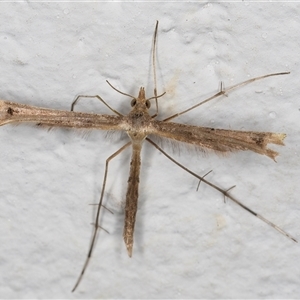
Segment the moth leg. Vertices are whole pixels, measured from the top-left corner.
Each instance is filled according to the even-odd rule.
[[[101,101],[104,105],[110,109],[111,111],[120,116],[124,116],[121,113],[114,109],[110,106],[98,95],[92,95],[94,96],[86,95],[78,95],[72,103],[71,106],[71,111],[74,111],[74,108],[77,103],[80,100],[78,99],[85,98],[96,98]]]
[[[198,191],[201,183],[202,179],[200,179],[196,189],[196,191]],[[210,171],[206,173],[206,174],[202,176],[204,178],[213,171],[211,169]]]
[[[218,186],[210,182],[204,178],[207,174],[203,176],[200,176],[190,170],[184,166],[174,159],[169,155],[155,143],[151,140],[151,139],[147,138],[145,139],[151,144],[169,159],[174,163],[184,170],[208,185],[217,190],[224,195],[224,199],[226,197],[231,200],[250,213],[269,225],[275,229],[279,232],[287,237],[293,241],[297,243],[298,241],[292,236],[276,225],[259,214],[252,210],[241,202],[236,199],[228,193],[229,190],[233,188],[234,187],[228,188],[230,189],[225,190]]]
[[[99,228],[101,228],[99,224],[100,214],[101,209],[103,200],[106,183],[109,162],[129,146],[131,145],[131,142],[129,142],[126,144],[117,151],[107,158],[105,168],[104,176],[102,185],[102,189],[100,198],[97,210],[95,221],[93,225],[94,227],[92,238],[92,240],[89,248],[87,257],[84,264],[83,268],[75,285],[73,289],[72,288],[72,292],[74,292],[79,284],[84,274],[90,260],[95,243],[97,235]]]
[[[281,72],[279,73],[274,73],[261,76],[253,78],[250,79],[232,86],[226,89],[223,89],[223,83],[221,83],[221,88],[219,92],[195,105],[181,112],[175,114],[169,117],[164,119],[163,121],[169,121],[194,109],[199,106],[216,98],[223,95],[227,96],[227,93],[235,89],[250,83],[256,81],[269,77],[273,76],[284,75],[290,74],[290,72]]]

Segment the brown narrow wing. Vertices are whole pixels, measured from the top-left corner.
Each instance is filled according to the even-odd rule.
[[[89,129],[116,130],[122,130],[120,124],[122,123],[123,117],[110,115],[103,115],[88,113],[83,113],[50,109],[42,108],[23,104],[0,100],[0,126],[10,123],[30,122],[53,127],[57,126],[61,127],[65,127]]]
[[[151,133],[161,137],[170,139],[195,145],[200,147],[207,148],[222,152],[242,150],[250,150],[259,154],[266,155],[274,160],[278,153],[272,150],[267,148],[268,144],[284,145],[283,141],[286,135],[282,133],[261,132],[243,131],[228,130],[202,127],[181,124],[169,122],[163,122],[155,120],[151,122]]]
[[[135,222],[137,209],[138,196],[139,178],[141,161],[140,157],[141,147],[141,143],[134,143],[133,141],[132,148],[132,154],[130,166],[130,172],[128,180],[128,184],[126,196],[125,215],[125,221],[123,235],[124,241],[126,245],[128,254],[130,257],[132,256],[133,238]]]

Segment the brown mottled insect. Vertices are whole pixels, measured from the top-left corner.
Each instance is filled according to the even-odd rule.
[[[249,150],[269,157],[274,160],[278,153],[268,148],[268,144],[284,145],[283,141],[286,135],[282,133],[262,132],[228,130],[188,125],[176,123],[170,121],[183,114],[213,99],[223,95],[237,88],[254,81],[273,76],[289,74],[289,72],[274,73],[254,78],[235,85],[226,89],[221,88],[219,92],[205,100],[190,108],[162,120],[157,120],[158,112],[158,98],[165,94],[157,95],[155,60],[158,21],[155,28],[153,43],[154,96],[146,99],[144,87],[140,87],[138,98],[119,91],[108,82],[111,87],[120,93],[131,98],[131,104],[132,108],[128,115],[123,115],[109,106],[99,95],[93,96],[79,95],[72,104],[71,111],[61,111],[31,106],[23,104],[0,100],[0,126],[11,123],[30,122],[35,123],[41,126],[78,128],[85,129],[96,129],[112,131],[124,131],[128,134],[130,141],[109,157],[106,162],[101,194],[97,210],[92,241],[81,273],[73,289],[74,292],[80,282],[90,260],[99,228],[99,219],[105,188],[109,162],[126,148],[131,146],[132,152],[126,197],[125,218],[123,236],[130,258],[132,253],[134,238],[134,230],[137,208],[142,146],[145,140],[177,165],[203,182],[217,190],[222,194],[287,237],[297,243],[296,239],[273,223],[263,217],[246,206],[229,194],[229,189],[225,190],[211,183],[204,178],[207,174],[203,176],[199,176],[176,161],[171,157],[148,137],[150,134],[175,141],[191,144],[198,147],[211,149],[220,152],[243,150]],[[93,97],[98,99],[116,115],[103,115],[99,114],[74,112],[74,106],[81,97]],[[153,115],[149,115],[150,101],[155,100],[157,112]]]

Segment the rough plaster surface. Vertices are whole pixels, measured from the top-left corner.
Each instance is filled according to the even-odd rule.
[[[38,106],[68,110],[76,94],[99,94],[122,113],[128,112],[130,100],[115,92],[105,82],[106,78],[123,92],[136,95],[140,86],[145,86],[149,97],[153,89],[150,67],[151,44],[155,21],[159,19],[158,62],[159,92],[168,91],[160,102],[161,118],[182,110],[217,92],[220,81],[229,86],[252,77],[279,71],[291,71],[290,75],[270,78],[241,88],[182,117],[177,121],[212,127],[283,132],[288,134],[285,147],[275,147],[280,153],[276,163],[267,158],[247,152],[221,156],[184,151],[173,155],[185,166],[202,175],[213,169],[207,178],[225,188],[237,184],[232,194],[249,206],[277,224],[299,239],[299,173],[299,93],[299,24],[300,6],[296,3],[147,3],[0,3],[0,98]],[[118,136],[107,138],[100,132],[87,133],[60,129],[48,131],[32,126],[19,125],[0,127],[0,195],[0,298],[270,298],[294,298],[300,296],[300,247],[228,200],[225,205],[221,194],[202,184],[196,193],[197,180],[175,166],[149,145],[145,145],[133,258],[128,258],[122,238],[123,212],[130,152],[125,152],[112,162],[105,196],[107,205],[115,214],[105,212],[102,224],[110,233],[101,232],[90,265],[75,295],[70,292],[79,274],[88,250],[95,207],[88,205],[98,201],[106,158],[124,144],[126,138],[120,141]],[[104,106],[94,100],[84,100],[76,109],[108,113]]]

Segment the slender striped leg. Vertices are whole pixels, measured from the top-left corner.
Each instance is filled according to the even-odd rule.
[[[225,190],[214,184],[213,184],[204,178],[207,174],[203,176],[200,176],[190,170],[178,162],[169,155],[155,143],[150,139],[146,137],[146,140],[163,154],[174,163],[184,170],[200,180],[201,181],[212,187],[217,190],[224,195],[224,199],[226,197],[231,200],[250,213],[275,229],[279,232],[287,237],[293,241],[297,243],[298,241],[292,236],[276,225],[251,209],[236,199],[228,193],[230,189],[234,188],[232,187],[230,188]]]
[[[129,146],[131,145],[131,142],[129,142],[126,144],[117,151],[107,158],[106,162],[104,175],[101,194],[98,206],[94,225],[94,229],[92,237],[92,240],[89,248],[87,257],[84,264],[83,268],[77,281],[73,289],[72,288],[72,292],[74,292],[79,284],[84,274],[90,260],[95,244],[95,243],[97,236],[98,231],[100,227],[99,225],[100,213],[102,205],[104,194],[106,183],[109,162]]]

